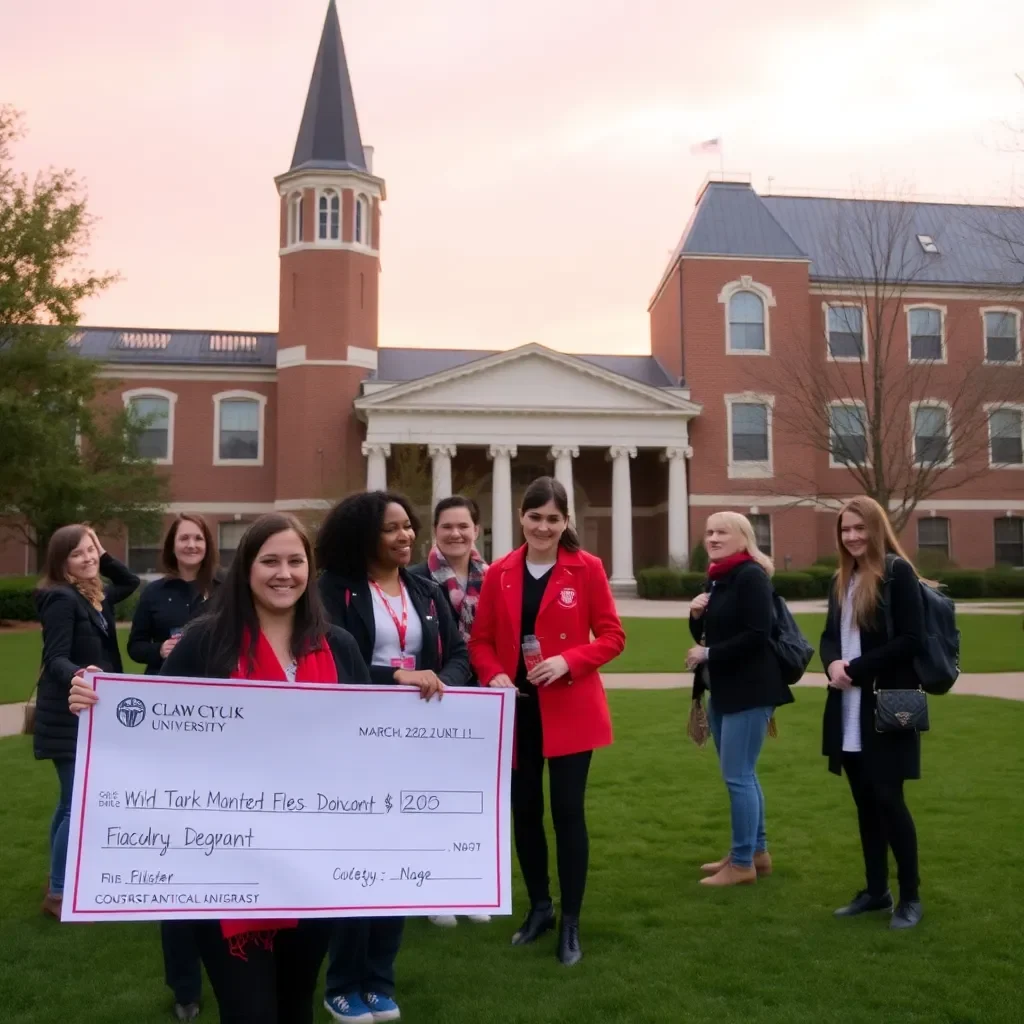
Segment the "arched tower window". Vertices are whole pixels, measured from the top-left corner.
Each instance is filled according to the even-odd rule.
[[[355,227],[354,238],[357,243],[370,246],[370,208],[368,198],[361,193],[356,199],[355,208]]]
[[[303,233],[303,200],[301,192],[291,193],[288,199],[288,215],[287,240],[289,245],[294,245],[302,241]]]
[[[318,203],[318,236],[320,240],[338,241],[340,237],[340,195],[334,189],[328,189],[321,193]]]

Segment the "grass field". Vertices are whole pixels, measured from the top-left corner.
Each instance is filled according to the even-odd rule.
[[[962,669],[966,672],[1024,671],[1024,636],[1018,616],[960,614],[957,620],[962,633]],[[605,670],[611,672],[682,672],[686,649],[693,643],[686,622],[675,619],[653,619],[634,618],[623,620],[628,634],[626,652]],[[27,700],[38,672],[41,640],[39,630],[13,630],[0,632],[0,704]],[[801,628],[813,645],[817,646],[824,620],[824,614],[808,613],[795,616]],[[142,667],[126,658],[127,629],[121,629],[119,633],[126,671],[141,671]],[[809,670],[822,671],[816,655]]]
[[[853,807],[844,781],[828,775],[818,751],[823,692],[806,690],[780,714],[780,738],[766,745],[761,767],[776,874],[753,887],[711,892],[697,885],[699,862],[722,853],[728,840],[727,802],[712,750],[697,751],[685,738],[686,692],[612,692],[618,742],[595,756],[589,799],[592,863],[582,931],[585,959],[571,971],[556,964],[550,935],[532,948],[512,949],[507,942],[524,906],[516,872],[515,918],[443,931],[411,920],[399,964],[399,996],[406,1021],[433,1024],[680,1024],[1017,1024],[1021,1019],[1020,839],[1024,832],[1024,705],[966,696],[932,701],[932,731],[925,738],[924,779],[908,787],[919,830],[925,919],[913,933],[891,933],[878,915],[840,922],[830,912],[861,887],[861,866]],[[46,870],[46,835],[57,786],[51,765],[33,761],[25,739],[0,740],[0,776],[5,781],[0,809],[0,1005],[4,1024],[163,1024],[169,1020],[156,925],[57,925],[37,912]],[[201,1020],[218,1019],[211,1003]]]

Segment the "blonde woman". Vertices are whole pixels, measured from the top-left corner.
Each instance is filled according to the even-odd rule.
[[[757,761],[776,707],[794,701],[771,644],[773,610],[772,561],[758,549],[752,526],[744,515],[729,511],[713,514],[707,521],[704,543],[710,560],[706,590],[691,602],[689,626],[696,643],[687,654],[687,667],[695,672],[694,699],[699,700],[704,687],[710,690],[708,718],[730,800],[732,841],[730,853],[719,860],[702,865],[704,886],[728,886],[756,882],[759,875],[771,874],[771,859],[766,845],[764,797],[756,773]]]
[[[878,732],[874,725],[875,689],[916,689],[919,685],[912,663],[925,644],[924,609],[916,570],[901,548],[883,508],[864,495],[847,501],[836,522],[839,563],[819,651],[830,681],[823,722],[823,752],[833,773],[846,775],[856,805],[867,885],[850,903],[834,912],[842,918],[869,912],[894,910],[888,883],[888,853],[891,848],[897,865],[900,898],[889,923],[892,929],[907,929],[921,920],[916,829],[902,792],[904,780],[920,778],[920,734],[914,729],[898,732]],[[886,578],[892,632],[887,627],[880,599]]]

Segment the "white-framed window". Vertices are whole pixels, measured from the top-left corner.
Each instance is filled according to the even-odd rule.
[[[159,575],[162,571],[161,564],[162,541],[161,531],[158,529],[148,533],[137,529],[128,532],[127,543],[127,566],[135,575],[145,576]]]
[[[371,246],[371,209],[369,201],[366,195],[360,193],[356,198],[354,206],[354,242],[367,246]]]
[[[827,303],[825,309],[828,358],[833,361],[861,361],[867,359],[867,348],[864,309],[859,305]]]
[[[723,305],[726,334],[726,352],[730,354],[753,355],[770,355],[770,309],[776,305],[776,299],[770,288],[755,281],[750,276],[744,275],[737,280],[727,283],[718,294],[718,302]]]
[[[934,552],[948,558],[950,557],[950,522],[948,518],[936,516],[934,517],[921,517],[917,523],[917,548],[919,553],[926,551]]]
[[[250,524],[246,522],[221,522],[218,526],[218,545],[220,565],[225,568],[229,567],[234,557],[242,537]]]
[[[910,362],[946,362],[945,325],[945,307],[918,305],[907,308],[908,354]]]
[[[177,398],[175,393],[161,389],[150,388],[128,390],[122,393],[124,404],[134,418],[145,426],[136,443],[136,452],[140,457],[151,459],[155,464],[167,465],[173,463],[175,409]]]
[[[911,414],[913,461],[915,465],[927,468],[952,465],[953,459],[951,434],[950,411],[948,403],[937,400],[924,401],[911,403]]]
[[[747,516],[753,528],[758,549],[770,557],[772,556],[772,532],[771,515],[762,513],[752,513]]]
[[[318,239],[326,241],[340,241],[341,208],[340,195],[336,189],[326,189],[320,192],[318,199]]]
[[[214,465],[240,465],[258,466],[264,463],[265,416],[266,396],[255,392],[240,390],[219,392],[213,396],[214,406]]]
[[[992,404],[985,407],[988,415],[989,447],[989,461],[991,466],[998,468],[1011,468],[1024,469],[1024,405]]]
[[[981,310],[983,329],[985,363],[999,365],[1021,365],[1021,315],[1019,311],[1011,308],[999,308],[989,307]]]
[[[1005,516],[995,519],[994,524],[994,557],[996,565],[1007,565],[1017,568],[1024,568],[1024,518],[1017,516]]]
[[[868,436],[866,407],[862,401],[849,399],[834,402],[829,405],[829,430],[830,434],[829,465],[833,468],[843,468],[852,465],[866,465],[868,461]]]
[[[288,245],[295,245],[303,241],[303,212],[304,206],[302,192],[296,192],[289,195],[287,207],[288,212],[287,233],[287,239]]]
[[[727,415],[728,437],[728,477],[733,478],[763,478],[773,476],[772,415],[775,397],[747,392],[725,396]]]

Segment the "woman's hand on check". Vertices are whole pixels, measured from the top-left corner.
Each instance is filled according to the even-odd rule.
[[[445,686],[438,676],[432,670],[397,670],[393,676],[397,684],[419,687],[421,699],[428,701],[435,697],[442,699]]]
[[[89,666],[85,669],[81,669],[74,675],[69,694],[69,709],[72,713],[77,715],[83,710],[90,708],[98,702],[98,696],[93,688],[84,684],[84,676],[86,672],[98,672],[102,670],[96,666]]]

